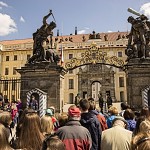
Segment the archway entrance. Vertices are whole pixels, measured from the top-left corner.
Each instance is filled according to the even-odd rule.
[[[99,92],[101,93],[104,98],[105,98],[108,91],[114,101],[116,101],[115,94],[114,73],[112,67],[109,67],[105,65],[99,64],[91,64],[83,67],[80,67],[78,75],[78,90],[81,95],[81,97],[85,98],[89,98],[91,97],[95,99],[96,100],[98,100],[98,96]]]

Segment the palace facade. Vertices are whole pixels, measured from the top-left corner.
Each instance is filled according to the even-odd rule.
[[[105,99],[106,93],[109,93],[115,102],[123,101],[127,101],[126,80],[125,72],[120,68],[114,67],[109,65],[95,64],[94,63],[90,65],[84,65],[79,67],[75,69],[70,69],[64,77],[64,97],[61,99],[66,103],[73,103],[76,95],[80,92],[81,97],[87,98],[92,97],[97,101],[99,93],[103,93],[102,94]],[[78,34],[75,31],[75,35],[57,36],[53,36],[53,45],[58,53],[61,53],[61,49],[63,52],[63,59],[64,57],[63,67],[66,68],[66,63],[71,61],[75,58],[81,58],[91,46],[93,43],[101,51],[105,53],[109,56],[114,56],[124,61],[124,63],[126,59],[125,50],[128,40],[127,39],[127,32],[96,33],[94,30],[92,34]],[[0,93],[2,93],[5,99],[11,100],[15,100],[20,98],[20,85],[21,81],[19,72],[18,74],[16,70],[22,68],[26,64],[28,59],[32,56],[33,46],[33,39],[23,39],[21,40],[0,41]]]

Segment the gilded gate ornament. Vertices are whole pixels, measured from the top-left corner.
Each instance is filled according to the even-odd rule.
[[[76,68],[80,66],[91,64],[103,64],[117,67],[118,68],[123,68],[124,66],[124,61],[115,56],[108,56],[106,52],[104,52],[99,48],[97,47],[95,43],[93,43],[90,48],[85,51],[85,52],[81,54],[81,58],[73,58],[68,62],[66,62],[65,67],[67,70],[71,70]]]

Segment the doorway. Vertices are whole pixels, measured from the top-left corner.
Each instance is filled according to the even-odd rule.
[[[102,88],[101,90],[102,85],[100,84],[101,83],[96,81],[92,83],[92,99],[93,97],[96,102],[98,100],[98,96],[100,92],[101,93]]]

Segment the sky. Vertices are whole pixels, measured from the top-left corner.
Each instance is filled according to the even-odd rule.
[[[145,14],[150,20],[150,0],[4,0],[0,1],[0,41],[5,40],[12,40],[19,39],[32,38],[32,33],[34,33],[37,29],[41,27],[42,23],[43,16],[47,15],[50,9],[52,11],[56,21],[57,26],[54,30],[54,37],[59,29],[60,35],[69,35],[75,33],[75,28],[76,26],[79,34],[88,34],[93,32],[91,31],[100,32],[118,32],[118,31],[122,32],[130,30],[130,25],[127,21],[128,16],[138,17],[132,14],[126,10],[129,8],[131,8],[142,14]],[[46,22],[55,21],[51,15]]]

